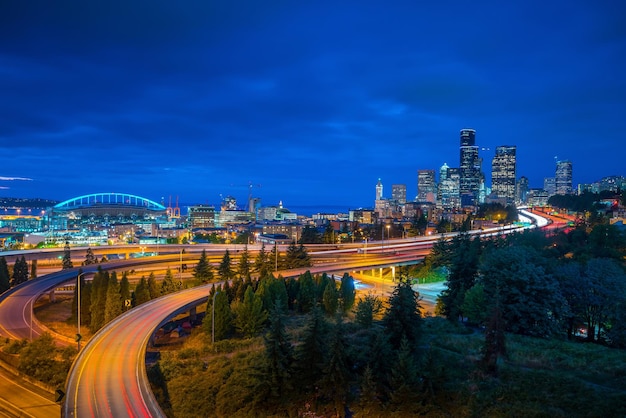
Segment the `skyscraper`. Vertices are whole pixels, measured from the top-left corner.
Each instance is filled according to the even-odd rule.
[[[418,189],[417,200],[421,202],[428,202],[435,203],[436,193],[435,170],[429,169],[431,170],[418,170]]]
[[[513,202],[515,198],[516,168],[516,146],[498,146],[496,149],[496,153],[492,161],[492,193],[498,197],[507,199],[507,202]]]
[[[460,194],[465,194],[470,195],[470,200],[475,200],[478,196],[480,177],[480,167],[478,153],[478,148],[475,144],[475,130],[471,129],[462,129],[460,132],[460,165],[459,169],[460,175]]]
[[[392,187],[392,200],[397,204],[405,204],[406,202],[406,185],[404,184],[393,184]]]
[[[555,189],[556,194],[564,195],[572,193],[572,163],[568,160],[561,161],[557,161],[556,165],[555,182]]]
[[[547,193],[548,197],[552,196],[552,195],[556,194],[556,188],[555,177],[546,177],[548,178],[544,178],[544,185],[543,190]]]
[[[526,176],[521,176],[518,180],[516,186],[516,202],[524,204],[528,201],[527,200],[529,189],[529,180]]]
[[[376,185],[376,200],[382,200],[383,196],[383,186],[380,178],[379,177],[378,182]]]

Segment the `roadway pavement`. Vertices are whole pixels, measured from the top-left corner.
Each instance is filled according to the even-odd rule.
[[[14,374],[0,367],[0,416],[5,417],[28,417],[41,418],[56,417],[60,416],[61,409],[59,404],[55,403],[55,395],[25,381],[20,379]]]

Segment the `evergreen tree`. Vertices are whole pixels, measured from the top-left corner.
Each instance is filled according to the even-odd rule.
[[[335,242],[335,232],[333,227],[331,223],[330,222],[326,225],[322,238],[323,243],[328,244],[334,244]]]
[[[408,277],[401,275],[389,299],[389,306],[384,315],[383,322],[385,329],[389,336],[389,341],[394,348],[399,348],[403,336],[405,336],[412,347],[416,347],[420,336],[422,319],[420,311],[419,296],[411,287]]]
[[[207,334],[214,335],[215,341],[221,340],[227,337],[231,332],[233,324],[233,317],[226,293],[217,289],[214,298],[209,299],[207,306],[207,315],[204,329]],[[215,302],[215,307],[213,307],[213,299]]]
[[[69,241],[66,241],[65,244],[62,260],[62,269],[69,269],[73,268],[73,265],[71,259],[71,252],[70,248]]]
[[[148,277],[147,286],[148,291],[150,298],[149,297],[150,300],[158,298],[161,294],[159,287],[156,280],[154,272],[151,272]]]
[[[4,256],[0,256],[0,294],[8,290],[11,286],[8,265]]]
[[[106,294],[106,301],[104,317],[104,325],[110,322],[122,313],[122,302],[120,292],[120,286],[117,279],[117,275],[114,270],[109,277],[107,289]]]
[[[327,362],[327,356],[328,348],[326,342],[328,335],[329,327],[319,307],[315,307],[309,315],[304,329],[300,343],[297,347],[295,353],[295,372],[294,377],[300,384],[306,393],[313,390],[322,377],[324,368]]]
[[[105,311],[107,296],[107,291],[109,283],[109,274],[105,271],[99,269],[94,276],[92,280],[91,297],[90,311],[91,315],[90,330],[95,333],[98,330],[105,324]]]
[[[275,243],[270,252],[268,256],[267,264],[269,265],[266,268],[270,274],[284,268],[284,262],[280,255],[280,252],[277,247],[277,244]]]
[[[312,274],[308,271],[298,277],[298,294],[297,298],[298,308],[301,313],[307,313],[315,306],[317,297],[316,296],[316,286],[313,280]]]
[[[169,266],[161,284],[160,295],[164,295],[176,292],[178,289],[178,285],[174,281],[174,277],[172,272]]]
[[[368,294],[361,298],[360,298],[358,304],[357,302],[355,317],[356,321],[364,328],[370,328],[372,325],[374,316],[378,314],[382,309],[382,301],[375,296],[376,295]]]
[[[335,408],[335,413],[339,416],[343,415],[345,403],[348,395],[350,377],[350,367],[347,355],[345,336],[345,332],[341,316],[337,316],[337,322],[333,327],[328,345],[328,354],[327,361],[324,367],[323,374],[320,384],[325,397],[333,403]]]
[[[22,258],[17,258],[14,264],[13,271],[13,275],[11,285],[13,287],[25,282],[28,280],[28,265],[26,261],[25,256],[20,257]]]
[[[327,315],[332,316],[336,314],[339,302],[338,297],[338,292],[337,292],[334,280],[330,280],[325,287],[322,300],[323,302],[324,309]]]
[[[407,338],[403,337],[401,341],[396,360],[392,364],[390,381],[391,389],[391,404],[395,410],[410,413],[415,413],[415,406],[419,389],[419,385],[418,372],[414,357]]]
[[[122,306],[122,313],[130,309],[131,295],[130,288],[130,284],[128,278],[128,272],[124,271],[121,278],[119,288],[120,286],[120,294]]]
[[[367,357],[369,360],[368,366],[371,370],[373,378],[376,383],[376,390],[377,396],[383,403],[387,400],[390,392],[389,371],[392,366],[392,349],[387,334],[377,329],[373,329],[370,337],[368,355]]]
[[[546,261],[531,248],[522,246],[497,248],[491,250],[484,256],[480,266],[481,280],[484,289],[486,300],[493,302],[501,298],[501,308],[506,330],[515,333],[526,335],[545,337],[550,336],[562,326],[560,322],[565,316],[566,302],[562,295],[560,287],[553,275],[547,272],[544,266]],[[499,293],[498,298],[495,297],[496,289]]]
[[[264,360],[262,368],[263,382],[265,386],[261,388],[262,394],[266,396],[268,403],[275,403],[282,404],[287,397],[292,389],[292,379],[294,355],[292,345],[285,330],[284,319],[284,307],[278,302],[270,312],[269,317],[270,324],[269,329],[264,338]]]
[[[221,280],[228,281],[232,280],[235,275],[232,268],[230,254],[227,248],[220,264],[218,268],[218,273],[220,276]]]
[[[30,278],[30,279],[34,279],[38,277],[37,272],[37,259],[35,259],[31,261]]]
[[[251,269],[250,256],[247,245],[246,245],[240,257],[239,263],[237,267],[237,273],[240,278],[245,281],[251,279]]]
[[[285,282],[287,292],[288,300],[287,305],[289,310],[294,310],[296,305],[299,289],[299,284],[295,277],[289,277]]]
[[[134,291],[134,306],[138,306],[150,300],[150,295],[147,282],[144,275],[142,276]]]
[[[195,268],[193,274],[195,278],[203,283],[209,282],[213,280],[214,276],[213,272],[213,268],[207,259],[206,250],[203,250],[201,254],[200,258]]]
[[[97,260],[90,246],[88,249],[87,247],[85,259],[83,263],[83,265],[86,265],[97,264]]]
[[[322,238],[315,227],[307,225],[303,228],[299,242],[301,244],[317,244],[322,243]]]
[[[356,294],[354,279],[346,272],[342,277],[340,286],[339,290],[340,304],[342,310],[344,314],[350,311],[354,305]]]
[[[256,296],[251,286],[248,286],[245,292],[243,302],[235,304],[235,319],[234,323],[237,330],[249,338],[257,334],[262,328],[269,314],[263,308],[263,302],[260,298]]]

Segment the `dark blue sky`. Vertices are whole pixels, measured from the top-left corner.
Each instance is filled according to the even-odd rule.
[[[408,198],[416,196],[416,170],[459,165],[459,129],[474,128],[484,161],[482,169],[489,173],[495,145],[518,145],[518,175],[528,176],[532,187],[541,187],[543,178],[554,175],[555,157],[573,161],[575,183],[594,181],[606,175],[626,174],[624,159],[626,128],[626,2],[614,1],[339,1],[144,1],[4,1],[0,3],[0,145],[2,152],[0,195],[65,199],[94,192],[125,192],[157,200],[174,196],[186,203],[219,203],[220,194],[237,196],[243,206],[250,181],[263,204],[307,205],[373,206],[375,184],[380,176],[389,197],[392,183],[406,183]]]

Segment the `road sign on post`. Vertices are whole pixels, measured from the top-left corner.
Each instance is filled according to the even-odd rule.
[[[65,395],[65,393],[63,390],[59,389],[57,389],[55,393],[56,393],[55,402],[59,403],[60,402],[62,401]]]

